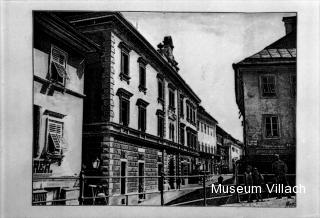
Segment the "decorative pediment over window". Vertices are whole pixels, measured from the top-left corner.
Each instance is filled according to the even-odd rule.
[[[140,98],[139,98],[136,103],[136,105],[146,107],[150,104],[149,103]]]
[[[116,95],[120,97],[123,97],[129,99],[134,95],[132,93],[122,88],[119,88],[117,91]]]
[[[177,89],[176,88],[172,83],[168,83],[168,87],[173,90]]]
[[[164,116],[165,114],[166,113],[162,110],[158,109],[156,112],[156,115]]]
[[[157,76],[157,78],[163,80],[164,79],[164,75],[160,73],[158,73]]]
[[[51,111],[47,110],[45,110],[44,113],[44,115],[47,115],[61,119],[65,117],[66,115]]]
[[[123,42],[120,42],[119,44],[119,48],[120,48],[125,51],[129,53],[132,49],[130,46]]]
[[[144,57],[139,57],[137,61],[141,64],[145,66],[148,64],[146,59],[142,58]]]

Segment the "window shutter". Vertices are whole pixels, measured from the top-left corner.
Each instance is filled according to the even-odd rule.
[[[52,57],[51,59],[53,62],[58,64],[64,68],[65,68],[66,64],[66,54],[59,50],[55,47],[52,47],[51,57]]]
[[[49,133],[57,134],[58,135],[62,137],[63,130],[62,123],[58,122],[54,122],[54,121],[49,119],[48,126]]]
[[[69,78],[66,72],[67,52],[66,54],[64,51],[63,51],[54,46],[52,46],[51,51],[51,68],[52,70],[52,66],[56,70],[58,75],[62,78],[69,79]]]
[[[48,121],[48,133],[52,140],[54,145],[55,149],[60,150],[62,147],[62,142],[64,142],[63,137],[63,123],[51,120],[50,118]]]

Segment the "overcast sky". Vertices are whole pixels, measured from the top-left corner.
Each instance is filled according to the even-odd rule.
[[[164,36],[171,35],[173,40],[174,48],[173,53],[180,69],[179,73],[202,100],[201,104],[212,116],[216,118],[220,126],[236,138],[243,141],[241,121],[239,118],[239,111],[235,101],[234,82],[234,72],[232,68],[232,63],[236,63],[247,57],[252,55],[286,34],[282,19],[283,16],[292,16],[295,14],[281,13],[184,13],[161,13],[139,12],[123,12],[124,17],[128,19],[151,44],[156,48],[157,44],[162,42]]]

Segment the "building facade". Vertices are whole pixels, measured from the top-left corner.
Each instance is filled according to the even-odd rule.
[[[82,133],[83,103],[84,96],[83,92],[84,88],[84,66],[86,58],[86,54],[97,50],[97,48],[95,44],[88,40],[74,29],[56,16],[50,13],[34,12],[33,64],[33,71],[34,75],[33,88],[34,94],[33,103],[33,127],[34,131],[33,138],[33,201],[49,201],[67,198],[73,198],[79,196],[79,186],[75,185],[81,169]],[[39,204],[76,204],[78,200],[65,202],[43,202]],[[72,177],[68,179],[64,178]]]
[[[135,204],[152,195],[131,195],[126,199],[126,194],[139,193],[158,190],[160,186],[159,179],[155,176],[160,176],[162,172],[167,176],[172,176],[164,181],[171,188],[175,188],[175,180],[177,175],[189,175],[196,171],[197,145],[197,108],[200,102],[199,98],[186,83],[178,73],[179,69],[173,55],[174,46],[171,37],[167,36],[158,46],[158,50],[154,49],[144,37],[119,13],[82,13],[64,18],[78,30],[100,46],[100,51],[90,55],[85,72],[84,85],[85,101],[84,108],[83,163],[85,171],[91,172],[96,159],[100,163],[94,173],[104,176],[118,178],[105,178],[101,183],[107,185],[108,195],[116,196],[109,199],[109,204],[114,205],[127,204],[126,200],[131,204]],[[182,185],[187,184],[189,179],[182,178]],[[132,178],[135,176],[149,176],[149,178]],[[134,176],[131,178],[123,178],[126,176]]]
[[[227,141],[226,144],[228,147],[228,167],[229,173],[234,173],[236,161],[242,160],[244,152],[243,151],[243,144],[239,141],[235,139],[232,136],[228,136],[230,137],[225,141]]]
[[[215,170],[216,162],[217,158],[214,157],[217,153],[216,126],[218,122],[201,106],[198,107],[197,114],[198,137],[198,141],[199,151],[200,157],[199,158],[200,170],[209,172],[211,174],[216,174],[218,170]]]
[[[279,154],[282,159],[288,164],[289,172],[295,172],[296,140],[296,36],[296,17],[284,17],[283,21],[285,25],[286,35],[257,53],[249,57],[238,63],[233,65],[235,76],[235,87],[236,99],[240,112],[243,117],[244,142],[247,160],[265,172],[271,172],[271,164],[274,154]]]
[[[216,129],[217,144],[216,167],[219,174],[224,173],[222,174],[229,173],[229,159],[230,159],[229,155],[230,143],[229,144],[230,139],[229,135],[223,128],[218,125],[217,124]]]

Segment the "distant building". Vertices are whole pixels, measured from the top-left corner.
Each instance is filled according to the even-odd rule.
[[[197,109],[200,102],[199,98],[178,73],[179,68],[173,54],[174,45],[171,36],[166,36],[156,49],[119,13],[98,13],[76,13],[65,19],[80,31],[100,46],[101,52],[92,53],[87,63],[84,85],[85,89],[83,151],[83,161],[85,172],[89,173],[96,159],[100,160],[100,164],[97,170],[97,175],[110,176],[160,176],[163,171],[166,176],[173,176],[165,180],[170,188],[175,188],[176,177],[180,175],[189,175],[197,173],[196,159],[199,155],[197,151]],[[109,199],[109,205],[126,204],[126,194],[133,193],[139,193],[158,190],[160,186],[159,179],[155,178],[120,178],[104,179],[103,183],[107,185],[108,195],[118,195]],[[152,195],[128,195],[129,206],[152,196]],[[182,186],[192,181],[182,176]]]
[[[216,166],[218,173],[229,173],[229,149],[230,147],[228,142],[229,138],[229,134],[223,129],[218,125],[216,127],[217,147],[217,153]]]
[[[210,174],[217,173],[214,169],[215,160],[215,156],[217,152],[216,131],[216,126],[218,122],[201,106],[198,107],[197,114],[198,137],[199,152],[200,156],[199,158],[200,170],[210,172]]]
[[[229,154],[228,155],[228,164],[229,172],[232,173],[234,172],[236,162],[240,160],[242,157],[244,153],[243,147],[243,143],[235,139],[231,136],[227,139],[227,143],[226,143],[228,147]]]
[[[65,202],[61,201],[53,202],[51,201],[68,198],[77,198],[79,195],[79,186],[75,185],[81,169],[82,131],[84,88],[84,70],[87,54],[96,51],[97,48],[95,44],[76,31],[76,30],[53,14],[48,13],[34,12],[33,64],[34,76],[33,89],[34,93],[33,102],[33,127],[34,131],[33,136],[33,202],[40,201],[50,201],[47,203],[43,202],[39,204],[77,204],[78,200]]]
[[[285,25],[286,35],[257,53],[233,65],[235,76],[235,89],[236,99],[240,112],[243,117],[244,142],[247,160],[262,170],[260,171],[270,172],[274,154],[279,154],[282,159],[288,164],[289,172],[295,172],[296,152],[296,17],[284,17],[283,21]]]

